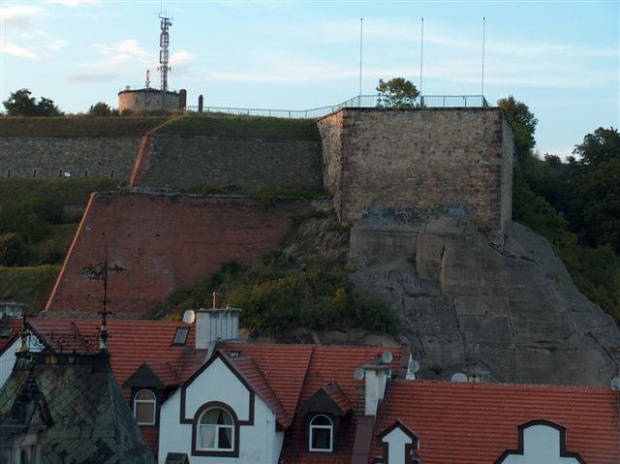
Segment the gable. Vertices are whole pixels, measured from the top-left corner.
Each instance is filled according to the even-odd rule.
[[[240,375],[226,362],[222,356],[217,353],[181,387],[181,422],[190,423],[197,412],[203,404],[212,401],[218,401],[228,405],[234,409],[240,421],[251,421],[253,414],[255,397],[254,393]]]

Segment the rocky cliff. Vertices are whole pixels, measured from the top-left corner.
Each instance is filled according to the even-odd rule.
[[[397,307],[402,320],[403,336],[413,343],[415,354],[421,365],[420,377],[448,379],[457,372],[501,382],[518,382],[607,385],[620,364],[620,333],[613,319],[579,293],[565,268],[545,239],[519,224],[510,223],[503,246],[493,245],[483,234],[459,221],[443,219],[412,227],[359,226],[352,229],[349,264],[356,269],[353,276],[357,286],[390,302]]]

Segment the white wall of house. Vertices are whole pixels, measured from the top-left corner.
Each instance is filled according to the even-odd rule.
[[[388,452],[389,459],[386,464],[407,464],[412,461],[406,459],[405,450],[405,446],[413,443],[413,439],[400,428],[396,428],[382,438],[382,442],[388,444]]]
[[[545,425],[534,425],[524,429],[524,451],[523,455],[510,455],[503,460],[500,464],[538,464],[542,463],[565,464],[579,464],[578,460],[574,458],[570,458],[560,457],[560,432],[555,428]]]
[[[15,362],[16,358],[15,354],[19,348],[21,339],[17,338],[7,347],[0,357],[0,387],[3,386],[6,381],[10,375],[13,369]]]
[[[160,426],[158,462],[163,463],[168,452],[187,453],[192,464],[220,464],[224,462],[234,464],[277,464],[283,441],[283,432],[276,432],[276,416],[266,404],[257,394],[255,398],[254,425],[241,425],[239,429],[239,457],[225,457],[193,456],[191,447],[193,429],[191,424],[180,423],[181,392],[179,388],[162,406],[160,413]],[[186,418],[193,418],[200,407],[209,402],[216,401],[224,403],[234,410],[240,421],[250,420],[250,392],[220,359],[216,359],[186,390]]]

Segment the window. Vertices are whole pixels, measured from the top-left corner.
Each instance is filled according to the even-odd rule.
[[[136,393],[134,400],[134,416],[139,425],[154,425],[156,416],[156,396],[151,390],[143,389]]]
[[[331,452],[333,447],[333,424],[329,417],[322,415],[317,415],[310,421],[309,438],[309,450],[317,452]]]
[[[189,332],[189,328],[187,327],[178,327],[176,329],[172,345],[185,345],[186,343]]]
[[[198,421],[197,432],[197,449],[205,451],[234,451],[235,429],[235,425],[232,416],[225,410],[221,408],[212,408],[205,411],[200,417]]]

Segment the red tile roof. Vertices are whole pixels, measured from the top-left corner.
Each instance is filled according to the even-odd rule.
[[[264,374],[254,360],[251,358],[243,356],[232,359],[228,358],[233,366],[234,366],[254,391],[267,403],[270,408],[276,415],[277,422],[285,430],[289,428],[292,422],[292,416],[288,415],[275,393],[269,384]]]
[[[379,411],[374,437],[398,420],[410,428],[420,439],[419,456],[425,464],[493,464],[505,450],[517,449],[518,426],[532,420],[543,419],[567,428],[567,451],[578,452],[588,464],[618,464],[620,460],[620,393],[605,389],[527,385],[477,384],[461,384],[438,382],[408,381],[397,381],[388,385],[386,396]],[[371,459],[381,456],[382,451],[376,438],[372,445]]]
[[[121,386],[144,362],[154,366],[158,373],[168,378],[171,374],[163,374],[160,363],[167,363],[173,367],[174,373],[180,382],[184,382],[203,362],[206,351],[195,351],[195,327],[179,322],[136,320],[108,320],[108,348],[112,367],[117,383]],[[86,351],[97,351],[97,340],[100,320],[71,320],[51,318],[30,318],[28,323],[36,333],[46,341],[55,340],[56,349],[63,345],[63,352],[81,347]],[[185,345],[172,345],[173,338],[178,327],[189,327],[189,334]],[[83,341],[74,344],[73,340],[77,330]],[[59,341],[64,336],[64,344]]]
[[[225,342],[218,344],[217,348],[225,352],[230,356],[233,352],[240,356],[252,358],[256,363],[287,414],[291,419],[294,415],[298,404],[301,391],[313,350],[313,346],[307,345],[248,344],[250,343]]]
[[[320,389],[330,382],[336,382],[351,403],[354,411],[349,417],[344,418],[340,425],[338,436],[334,441],[334,453],[309,453],[307,443],[305,417],[296,416],[290,435],[286,441],[280,462],[284,464],[294,463],[299,464],[313,463],[350,464],[355,440],[355,434],[358,422],[364,413],[364,380],[355,380],[353,376],[355,369],[370,363],[374,363],[376,356],[385,352],[387,348],[377,347],[341,346],[327,345],[323,346],[314,346],[305,383],[304,383],[299,403],[303,404]],[[391,364],[393,373],[398,370],[405,348],[390,348],[394,356]]]
[[[329,384],[325,385],[322,389],[326,394],[328,398],[330,398],[340,409],[345,414],[352,410],[353,406],[347,397],[339,386],[336,382],[330,382]]]

